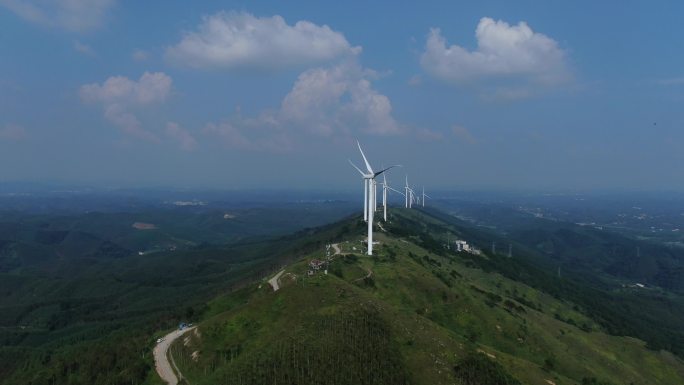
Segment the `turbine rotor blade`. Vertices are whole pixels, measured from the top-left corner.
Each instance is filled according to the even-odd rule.
[[[363,151],[358,140],[357,139],[357,144],[363,158],[366,166],[369,173],[372,174],[374,173]]]
[[[396,192],[402,195],[402,196],[406,196],[405,193],[402,192],[393,188],[388,186],[388,189],[392,191]]]
[[[397,167],[401,167],[401,165],[394,165],[389,167],[388,167],[380,171],[374,173],[374,177],[378,176],[378,175],[382,174],[386,171],[392,168]]]
[[[356,169],[358,170],[361,175],[365,177],[367,175],[359,168],[350,160],[349,159],[349,163]]]

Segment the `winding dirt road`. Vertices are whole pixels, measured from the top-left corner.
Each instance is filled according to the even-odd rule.
[[[367,275],[363,277],[357,279],[351,282],[355,282],[362,281],[362,280],[370,278],[372,275],[372,270],[370,269],[366,269],[367,273]]]
[[[274,292],[278,290],[279,290],[279,285],[278,280],[280,277],[285,271],[284,269],[283,269],[272,278],[268,281],[269,283],[272,287],[274,291]]]
[[[185,334],[187,332],[194,329],[195,326],[180,330],[176,330],[163,337],[162,341],[156,345],[153,351],[156,370],[163,381],[170,385],[178,385],[178,379],[175,374],[174,369],[180,373],[174,363],[168,359],[168,350],[173,341]]]
[[[163,337],[161,342],[157,343],[153,351],[156,370],[163,381],[170,385],[178,385],[178,378],[175,376],[177,371],[182,376],[172,359],[169,361],[168,349],[174,341],[189,331],[195,329],[195,326],[180,330],[175,330]],[[268,281],[274,291],[279,290],[279,279],[285,271],[284,268]],[[333,244],[331,245],[334,250],[334,255],[341,255],[341,250],[338,244]],[[368,270],[368,275],[362,279],[372,276],[372,271]]]

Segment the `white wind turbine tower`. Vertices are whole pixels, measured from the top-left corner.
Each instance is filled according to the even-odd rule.
[[[422,207],[426,206],[425,205],[425,199],[426,197],[431,199],[433,198],[429,197],[426,193],[425,195],[425,189],[423,186],[422,193]]]
[[[376,212],[377,212],[377,183],[374,178],[373,183],[373,191],[374,201],[373,199],[374,206],[373,211]]]
[[[382,198],[383,214],[383,218],[386,223],[387,219],[387,182],[385,174],[383,174],[383,180],[382,184],[383,188],[382,191]]]
[[[383,180],[382,184],[383,188],[382,198],[383,214],[385,223],[387,220],[387,194],[388,190],[391,190],[398,191],[390,188],[386,179],[385,174],[383,174]]]
[[[369,193],[371,182],[370,182],[374,177],[372,172],[367,174],[360,169],[349,159],[349,162],[362,176],[364,183],[364,221],[368,221],[369,207],[369,200],[372,199],[372,192],[370,195]],[[360,149],[360,144],[359,147]],[[363,151],[362,154],[363,156]]]
[[[362,156],[368,172],[366,174],[349,160],[350,164],[360,172],[364,180],[364,218],[368,224],[368,255],[372,255],[373,242],[372,238],[373,224],[373,218],[377,203],[376,194],[376,186],[375,177],[394,167],[398,167],[396,165],[385,168],[377,172],[374,172],[361,148],[360,144],[357,140],[357,144]]]
[[[412,208],[412,204],[416,201],[414,190],[410,188],[408,184],[407,177],[406,178],[406,183],[405,187],[406,195],[406,207],[408,208]]]

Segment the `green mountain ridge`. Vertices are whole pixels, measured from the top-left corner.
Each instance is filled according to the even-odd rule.
[[[636,338],[646,326],[619,317],[606,302],[607,310],[600,309],[601,301],[612,301],[618,294],[582,287],[581,281],[560,280],[523,260],[510,259],[500,255],[458,253],[444,247],[447,238],[457,236],[483,247],[488,237],[418,210],[394,209],[388,223],[375,227],[378,245],[372,258],[363,254],[365,223],[353,218],[311,233],[312,242],[319,247],[288,265],[280,280],[281,289],[275,292],[264,280],[211,301],[196,331],[172,345],[172,355],[189,384],[554,384],[684,384],[684,362],[677,356]],[[310,259],[325,259],[325,243],[336,243],[343,253],[333,256],[327,271],[308,275]],[[676,330],[665,329],[652,340],[669,335],[682,342]]]
[[[0,261],[20,260],[18,267],[6,264],[0,280],[0,384],[84,384],[159,384],[151,354],[156,338],[181,321],[199,323],[199,334],[174,347],[176,360],[192,384],[251,383],[380,383],[549,384],[546,380],[559,384],[681,384],[684,353],[684,307],[679,293],[658,287],[640,289],[624,285],[630,282],[580,266],[574,270],[564,264],[562,278],[557,278],[555,257],[487,228],[472,225],[442,211],[391,209],[389,222],[376,225],[377,253],[372,259],[363,254],[366,225],[357,215],[325,225],[317,225],[340,217],[338,208],[323,208],[324,220],[316,208],[285,218],[296,210],[249,210],[226,220],[221,212],[207,212],[193,216],[158,212],[159,221],[146,214],[114,214],[111,222],[97,213],[71,217],[50,216],[4,217]],[[108,242],[127,247],[129,241],[159,243],[157,236],[179,238],[165,230],[174,222],[179,227],[174,232],[193,242],[191,247],[122,256]],[[325,244],[338,243],[346,256],[336,256],[327,274],[306,275],[308,260],[325,257]],[[445,243],[459,237],[485,251],[479,256],[446,250]],[[281,290],[274,294],[264,278],[287,263]],[[129,225],[135,221],[158,224],[158,230],[137,230]],[[204,244],[206,238],[240,240],[224,244]],[[514,244],[514,258],[506,258],[508,241]],[[493,241],[502,249],[495,255],[488,251]],[[288,235],[281,235],[284,228],[275,224],[289,224]]]
[[[570,269],[582,270],[613,279],[628,280],[633,284],[637,282],[679,292],[684,292],[684,249],[627,232],[619,233],[608,227],[586,224],[582,225],[533,215],[504,205],[494,205],[472,210],[468,213],[477,218],[468,220],[469,225],[484,227],[499,235],[505,247],[509,242],[515,245],[515,249],[523,248],[526,256],[538,256],[536,263],[544,263]],[[429,210],[430,214],[440,218],[449,216],[447,212],[459,211],[457,207],[442,203],[441,210]],[[454,222],[453,217],[446,220]]]
[[[108,259],[169,251],[195,249],[236,243],[255,238],[267,240],[275,236],[283,236],[307,226],[319,226],[349,213],[349,208],[343,204],[308,203],[274,208],[242,208],[228,209],[184,207],[160,209],[150,208],[132,212],[95,212],[64,214],[36,214],[0,211],[0,273],[20,273],[25,270],[51,273],[64,265],[73,270],[81,267],[71,262],[77,260],[81,263],[97,263],[91,259]],[[148,228],[135,228],[136,223],[152,225]]]

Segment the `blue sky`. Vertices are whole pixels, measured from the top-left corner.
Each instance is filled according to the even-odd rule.
[[[680,2],[625,2],[495,1],[466,5],[453,2],[264,2],[68,0],[36,1],[0,0],[0,181],[41,181],[113,186],[152,186],[238,188],[349,188],[359,181],[346,159],[361,163],[354,142],[358,137],[374,165],[401,163],[406,167],[390,176],[398,184],[407,172],[411,180],[433,188],[682,190],[684,130],[684,25],[678,19],[684,7]]]

